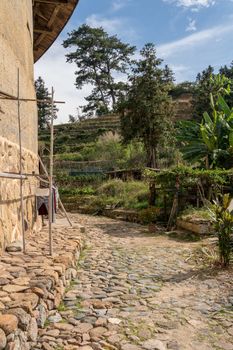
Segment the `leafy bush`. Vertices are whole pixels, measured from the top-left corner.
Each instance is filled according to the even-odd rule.
[[[93,186],[98,186],[105,179],[105,175],[100,173],[98,174],[81,174],[74,176],[70,176],[65,173],[61,172],[57,172],[59,173],[56,173],[56,181],[60,187],[68,187],[73,188],[77,186],[82,187],[90,184]]]
[[[189,216],[193,218],[198,218],[206,220],[208,220],[212,221],[212,218],[209,209],[205,207],[199,208],[195,208],[191,206],[189,206],[183,211],[182,212],[180,216],[183,217],[189,217]]]
[[[213,170],[197,169],[191,167],[185,166],[179,166],[158,172],[146,170],[144,174],[148,179],[153,180],[158,184],[165,188],[169,187],[171,188],[175,186],[177,179],[179,179],[179,183],[181,187],[193,184],[195,184],[199,181],[203,181],[208,182],[212,184],[223,185],[228,184],[232,181],[233,177],[232,170],[218,169]]]
[[[111,204],[118,207],[123,206],[121,207],[128,208],[133,208],[135,209],[140,208],[142,202],[144,208],[148,206],[148,185],[141,181],[132,181],[124,182],[118,179],[113,179],[115,180],[110,180],[105,183],[98,188],[97,193],[101,198],[102,202],[105,202],[107,206]]]
[[[223,196],[222,202],[216,202],[212,210],[213,218],[215,222],[215,226],[218,236],[218,240],[220,260],[223,266],[229,266],[232,253],[232,249],[231,245],[233,240],[233,216],[228,209],[231,201],[229,194]]]
[[[82,155],[79,153],[60,153],[62,154],[57,154],[55,157],[56,160],[75,161],[82,161],[83,159]]]
[[[155,223],[158,217],[161,213],[160,208],[150,207],[145,209],[144,209],[140,211],[139,216],[140,222],[143,224]]]
[[[61,188],[59,189],[59,193],[62,195],[68,196],[83,195],[91,195],[95,194],[95,190],[90,186],[84,186],[86,187],[76,188],[71,188],[67,187],[65,188]]]
[[[97,189],[98,194],[108,196],[119,196],[123,193],[125,188],[125,184],[122,180],[116,179],[112,180],[110,180],[105,183]]]

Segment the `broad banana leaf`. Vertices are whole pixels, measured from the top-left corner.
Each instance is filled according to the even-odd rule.
[[[226,102],[222,96],[219,96],[218,100],[218,104],[226,116],[227,117],[231,114],[232,110],[231,109]]]
[[[231,131],[229,135],[229,143],[232,148],[233,146],[233,131]]]

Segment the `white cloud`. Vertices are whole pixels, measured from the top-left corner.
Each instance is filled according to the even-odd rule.
[[[109,18],[102,16],[98,14],[92,14],[86,18],[86,22],[89,26],[94,27],[103,27],[109,34],[116,35],[116,34],[121,37],[123,37],[123,40],[130,41],[134,40],[138,37],[136,32],[135,29],[130,26],[128,22],[127,18],[118,18],[120,17]]]
[[[114,0],[112,4],[112,11],[115,12],[116,12],[122,9],[128,5],[131,1],[132,0]]]
[[[187,32],[192,31],[196,31],[197,29],[196,24],[196,20],[189,18],[188,19],[189,22],[187,27],[186,30]]]
[[[201,8],[207,8],[214,5],[216,2],[216,0],[162,0],[165,2],[173,3],[180,7],[186,8],[190,8],[195,11],[196,11]]]
[[[94,27],[103,27],[108,33],[115,34],[121,30],[123,23],[122,24],[122,19],[119,18],[115,18],[111,19],[95,14],[93,14],[86,18],[86,22],[89,26]]]
[[[59,104],[58,107],[59,108],[57,123],[68,122],[68,115],[71,114],[76,115],[77,111],[77,107],[86,103],[84,98],[91,92],[92,88],[91,86],[87,85],[82,88],[82,90],[77,90],[74,84],[75,82],[75,65],[66,62],[65,53],[66,55],[66,50],[61,46],[62,40],[58,39],[49,50],[35,65],[35,80],[39,75],[44,79],[46,85],[49,89],[53,86],[55,90],[55,99],[67,102],[64,104]]]
[[[170,64],[169,66],[172,70],[175,76],[176,83],[179,83],[185,80],[185,76],[186,77],[188,72],[190,72],[191,68],[188,66],[181,64]]]
[[[165,58],[175,54],[178,52],[185,51],[189,50],[191,48],[196,47],[202,44],[210,41],[219,39],[222,35],[231,32],[233,32],[233,25],[227,25],[229,24],[226,25],[218,26],[192,34],[176,41],[171,42],[169,43],[163,44],[158,47],[158,51],[161,56]]]

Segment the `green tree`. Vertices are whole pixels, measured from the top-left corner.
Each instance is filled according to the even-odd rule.
[[[219,96],[217,101],[215,104],[211,94],[211,102],[212,114],[205,112],[201,123],[190,121],[180,122],[178,130],[178,139],[182,144],[182,151],[186,160],[191,161],[205,161],[206,168],[214,168],[218,167],[223,168],[231,168],[233,165],[233,108],[229,107],[223,97]]]
[[[40,130],[44,130],[44,129],[48,128],[48,126],[50,121],[51,111],[51,104],[49,103],[42,103],[38,102],[37,104],[38,114],[38,126]],[[42,77],[38,77],[38,78],[35,82],[35,86],[36,96],[38,100],[48,100],[50,99],[50,95],[48,89],[45,85],[45,83]],[[58,110],[55,105],[54,107],[54,118],[56,118],[56,114]]]
[[[37,104],[38,112],[38,128],[42,130],[47,128],[48,126],[50,116],[51,112],[51,105],[46,103],[39,103]],[[37,80],[35,81],[35,85],[36,95],[37,99],[41,100],[45,100],[49,99],[49,95],[48,88],[46,88],[44,80],[39,76]]]
[[[69,114],[68,118],[69,118],[68,122],[74,124],[72,123],[76,123],[78,121],[77,117],[76,117],[73,115]]]
[[[172,97],[173,98],[177,98],[181,96],[182,94],[186,93],[190,94],[194,94],[195,84],[193,82],[185,81],[184,82],[177,84],[173,87],[170,93]]]
[[[219,72],[220,74],[225,76],[230,79],[233,80],[233,60],[228,68],[226,65],[220,68]]]
[[[226,95],[225,98],[225,99],[227,103],[230,107],[233,107],[233,88],[232,90],[233,84],[233,60],[228,68],[226,65],[220,68],[219,73],[229,79],[229,83],[231,87],[231,91],[230,94]]]
[[[86,84],[91,84],[93,88],[92,92],[86,99],[88,103],[83,109],[83,112],[91,115],[95,113],[100,114],[105,114],[114,109],[117,103],[118,96],[122,87],[122,82],[119,83],[115,77],[118,74],[125,74],[129,65],[131,62],[131,57],[135,51],[136,48],[124,43],[115,36],[110,36],[102,27],[98,28],[93,28],[85,24],[68,34],[68,38],[62,43],[65,48],[73,49],[66,56],[68,62],[76,64],[77,69],[75,73],[76,77],[76,84],[77,89],[81,89]]]
[[[193,102],[194,106],[194,120],[201,122],[202,118],[204,112],[211,113],[212,109],[210,103],[209,104],[210,98],[210,93],[216,101],[220,95],[224,97],[227,93],[227,89],[229,85],[230,80],[223,75],[219,74],[217,75],[214,74],[214,69],[212,66],[208,66],[205,70],[198,74],[196,79],[194,93],[194,98]]]
[[[214,222],[217,235],[218,235],[218,242],[220,261],[224,267],[229,267],[233,251],[232,250],[232,243],[233,221],[233,217],[232,213],[229,208],[232,200],[229,195],[230,194],[225,194],[220,200],[216,201],[214,205],[210,210],[212,214],[212,218]]]
[[[121,120],[122,132],[125,143],[135,139],[141,140],[144,145],[147,156],[147,166],[154,168],[158,167],[159,153],[159,149],[169,136],[171,141],[171,121],[173,108],[172,107],[172,101],[169,92],[173,84],[173,75],[170,69],[166,65],[163,69],[161,59],[157,57],[155,46],[149,42],[141,51],[141,59],[135,63],[132,74],[129,79],[129,85],[127,94],[125,99],[120,106],[122,116]]]

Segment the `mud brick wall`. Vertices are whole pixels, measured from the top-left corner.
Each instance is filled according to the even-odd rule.
[[[32,0],[0,0],[0,50],[1,54],[0,61],[0,90],[12,95],[17,96],[17,71],[19,68],[20,76],[20,89],[19,93],[21,98],[35,98],[33,67],[33,31]],[[0,172],[19,172],[19,139],[17,115],[17,101],[1,100],[0,101]],[[19,180],[9,180],[0,178],[0,251],[10,242],[19,238],[20,234],[19,207]],[[37,140],[37,108],[35,102],[20,102],[20,109],[22,128],[23,164],[23,171],[29,172],[38,171],[37,151],[38,147]],[[26,205],[25,222],[26,228],[30,229],[34,226],[35,216],[35,190],[37,186],[34,179],[29,179],[24,183],[25,207]]]
[[[21,238],[20,204],[20,181],[11,179],[0,178],[0,250],[4,250],[6,245]],[[35,198],[34,194],[38,184],[36,177],[28,177],[23,184],[24,203],[25,213],[25,226],[26,230],[30,230],[37,229],[37,220],[35,204]],[[19,172],[19,148],[16,144],[11,142],[4,138],[0,137],[0,172]],[[22,164],[24,173],[32,173],[33,171],[37,171],[38,161],[37,157],[34,153],[29,151],[30,150],[23,149],[23,160]]]

